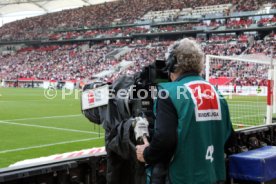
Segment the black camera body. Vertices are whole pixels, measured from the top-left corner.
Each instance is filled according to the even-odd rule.
[[[154,99],[156,95],[156,86],[159,81],[168,81],[168,73],[163,69],[167,66],[165,60],[156,60],[155,62],[143,68],[142,71],[138,73],[133,76],[124,76],[119,79],[111,85],[100,81],[97,81],[86,84],[83,88],[82,101],[82,113],[92,122],[98,124],[102,124],[98,121],[103,118],[99,118],[94,117],[99,111],[94,109],[100,109],[101,106],[106,106],[114,101],[117,104],[121,104],[126,107],[119,107],[115,110],[120,114],[123,114],[123,116],[126,116],[126,112],[130,118],[131,117],[146,116],[149,121],[153,120],[153,109]],[[98,88],[102,88],[105,86],[109,89],[108,94],[108,101],[105,99],[105,103],[100,103],[100,105],[92,105],[89,107],[84,107],[86,102],[85,101],[89,100],[89,97],[85,96],[88,90],[95,99],[90,100],[91,103],[95,103],[95,101],[101,101],[101,98],[105,98],[103,95],[103,91],[99,90],[97,91]],[[120,90],[126,90],[123,96]],[[98,111],[92,115],[91,111]],[[123,99],[124,103],[120,103]],[[107,95],[105,91],[105,95]]]

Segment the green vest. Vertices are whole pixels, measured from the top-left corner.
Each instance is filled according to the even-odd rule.
[[[230,134],[232,127],[227,102],[218,92],[214,87],[198,76],[187,76],[178,81],[167,83],[160,83],[158,87],[159,90],[166,90],[169,92],[169,96],[177,112],[178,118],[178,127],[177,131],[178,137],[178,142],[174,156],[169,167],[169,175],[170,179],[173,184],[212,184],[218,181],[225,180],[226,176],[225,170],[224,145]]]

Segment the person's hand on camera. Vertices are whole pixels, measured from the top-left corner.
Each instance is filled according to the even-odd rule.
[[[146,118],[138,117],[136,117],[135,120],[136,121],[134,131],[135,132],[135,136],[136,140],[137,140],[145,136],[149,136],[148,126],[149,124]]]
[[[143,153],[145,149],[145,148],[149,146],[149,143],[146,137],[144,136],[143,135],[143,140],[144,144],[142,145],[137,145],[136,147],[136,151],[137,159],[141,162],[145,162],[144,158]]]

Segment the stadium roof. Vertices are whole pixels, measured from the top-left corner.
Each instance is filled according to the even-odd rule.
[[[58,11],[80,7],[84,6],[88,6],[93,4],[97,4],[111,1],[115,1],[113,0],[0,0],[0,18],[2,22],[0,26],[4,23],[10,22],[16,20],[17,20],[28,17],[35,16]]]

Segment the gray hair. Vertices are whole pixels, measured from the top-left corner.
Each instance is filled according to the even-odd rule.
[[[170,49],[174,48],[173,52],[177,60],[177,62],[175,66],[175,72],[179,72],[182,74],[193,72],[200,74],[203,68],[203,64],[204,54],[199,45],[200,44],[197,44],[195,40],[187,39],[189,38],[185,38],[181,40],[174,43],[169,49]]]

